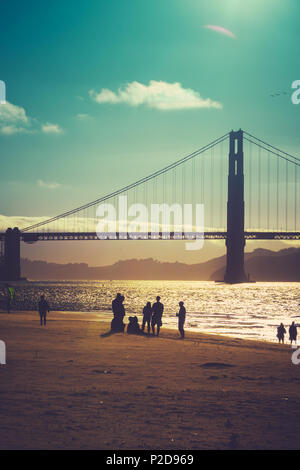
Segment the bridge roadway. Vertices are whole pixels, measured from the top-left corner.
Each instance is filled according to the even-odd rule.
[[[176,232],[172,232],[169,234],[164,232],[160,232],[153,234],[150,232],[133,233],[131,234],[127,232],[123,233],[116,232],[116,234],[106,233],[106,236],[111,240],[169,240],[191,240],[196,238],[201,239],[203,238],[207,240],[214,239],[226,239],[228,232],[214,231],[212,232],[198,233],[192,232],[183,234]],[[99,240],[96,232],[28,232],[24,233],[20,233],[21,240],[27,243],[31,243],[39,241],[65,241],[69,240],[80,241],[84,241]],[[266,232],[245,231],[244,236],[246,240],[300,240],[300,232]],[[0,240],[4,240],[5,236],[4,231],[0,235]]]

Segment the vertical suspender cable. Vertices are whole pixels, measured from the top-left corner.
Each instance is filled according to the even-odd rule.
[[[181,201],[182,207],[185,201],[185,165],[182,165],[182,203]]]
[[[253,196],[252,187],[252,146],[250,142],[249,143],[249,167],[249,191],[248,195],[249,215],[249,229],[252,229],[252,194]]]
[[[205,204],[205,154],[204,155],[201,159],[202,161],[202,196],[203,204]]]
[[[279,228],[279,158],[277,158],[277,162],[276,171],[277,175],[276,176],[276,183],[277,187],[276,194],[276,225],[277,225],[276,229],[278,232]]]
[[[258,159],[258,229],[262,228],[261,227],[261,149],[259,146]]]
[[[210,180],[211,189],[210,194],[210,211],[211,215],[210,220],[211,230],[213,230],[214,216],[213,212],[214,210],[214,206],[213,201],[214,203],[213,182],[213,166],[214,150],[212,146],[211,151],[211,156]]]
[[[294,229],[296,232],[297,228],[297,167],[295,164],[295,177],[294,194],[295,199],[294,204]]]
[[[267,162],[268,168],[268,175],[267,192],[267,228],[269,231],[270,215],[270,153],[268,152]]]
[[[286,231],[288,231],[288,162],[286,159],[286,198],[285,196],[286,202],[286,212],[285,216],[286,222]]]
[[[193,202],[195,205],[197,201],[196,198],[197,200],[196,193],[196,160],[194,157],[193,162]]]
[[[220,194],[220,206],[219,210],[220,214],[220,229],[223,230],[223,213],[222,209],[223,205],[223,165],[223,158],[224,145],[222,141],[221,146],[221,152],[220,171],[220,188],[219,186]]]

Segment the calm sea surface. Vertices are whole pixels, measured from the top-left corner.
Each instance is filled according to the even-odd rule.
[[[163,321],[164,326],[177,328],[177,320],[175,315],[178,310],[178,301],[184,300],[187,312],[186,330],[198,331],[228,335],[239,338],[258,339],[276,341],[276,328],[281,321],[287,327],[293,320],[300,325],[300,283],[260,283],[233,285],[228,285],[211,282],[185,281],[62,281],[58,282],[48,281],[21,283],[16,288],[15,310],[35,310],[40,295],[44,294],[49,302],[51,310],[86,312],[87,316],[91,312],[99,314],[99,319],[111,319],[111,303],[117,292],[121,292],[125,297],[125,303],[126,315],[136,314],[141,318],[142,309],[146,301],[154,302],[156,295],[160,295],[161,299],[165,306]]]

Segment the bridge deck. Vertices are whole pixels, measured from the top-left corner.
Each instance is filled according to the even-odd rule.
[[[113,240],[189,240],[197,238],[200,239],[226,239],[227,235],[227,232],[222,232],[214,231],[216,232],[194,233],[196,232],[182,234],[175,232],[168,234],[161,232],[154,234],[150,232],[142,233],[106,233],[106,239]],[[65,241],[67,240],[82,241],[100,240],[95,232],[26,232],[21,234],[21,240],[28,243],[31,243],[39,241]],[[300,232],[257,232],[248,231],[244,232],[245,239],[250,240],[300,240]],[[5,233],[0,233],[0,240],[4,240]]]

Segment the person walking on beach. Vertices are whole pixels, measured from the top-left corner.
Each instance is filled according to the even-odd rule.
[[[46,315],[48,311],[48,314],[50,310],[49,307],[48,303],[46,300],[44,295],[41,295],[40,300],[38,306],[40,318],[40,323],[41,327],[44,323],[44,327],[46,324]]]
[[[297,340],[297,328],[294,321],[293,321],[289,328],[289,338],[292,345],[292,343],[294,340],[296,345]]]
[[[148,333],[149,336],[150,332],[150,328],[152,312],[151,303],[149,302],[147,302],[143,309],[143,318],[142,327],[142,331],[144,331],[146,323],[147,323]]]
[[[286,328],[285,330],[284,326],[282,322],[279,327],[277,329],[277,337],[279,341],[280,344],[281,340],[283,344],[284,342],[284,336],[286,332]]]
[[[164,307],[164,306],[160,301],[160,297],[158,296],[156,297],[156,301],[152,306],[152,312],[153,312],[151,324],[152,328],[152,332],[154,336],[155,334],[155,324],[157,327],[157,336],[159,336],[160,329],[162,325],[162,318]]]
[[[181,339],[184,339],[185,334],[184,330],[184,326],[186,315],[186,310],[184,306],[184,302],[180,300],[179,304],[180,308],[178,313],[176,315],[178,318],[178,329],[181,335]]]
[[[7,313],[10,313],[11,307],[11,305],[14,299],[15,294],[15,290],[14,287],[13,287],[8,284],[5,285],[6,289],[6,299]]]

